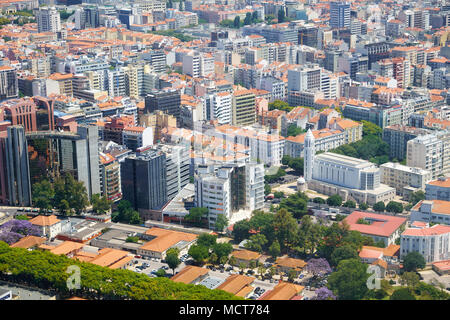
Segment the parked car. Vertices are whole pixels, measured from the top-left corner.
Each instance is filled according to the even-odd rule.
[[[16,210],[19,212],[23,212],[24,210],[24,208],[20,208]]]
[[[139,255],[135,255],[135,258],[139,258],[139,259],[143,257]]]

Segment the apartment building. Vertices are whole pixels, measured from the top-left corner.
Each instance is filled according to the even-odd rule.
[[[13,98],[17,98],[19,93],[17,73],[16,69],[15,69],[10,66],[0,66],[0,101]]]
[[[398,163],[388,162],[380,165],[380,171],[381,183],[385,184],[396,189],[397,194],[405,197],[406,199],[413,192],[420,190],[424,191],[426,183],[431,180],[431,172],[420,168],[416,168],[403,165]]]
[[[437,223],[450,225],[450,202],[442,200],[423,200],[418,203],[411,209],[411,213],[410,220],[412,222],[416,221]]]
[[[400,125],[399,123],[395,125],[389,126],[383,128],[383,133],[382,137],[383,141],[390,145],[390,157],[396,159],[400,161],[406,158],[407,152],[407,142],[415,138],[420,135],[424,135],[430,132],[425,129],[418,128]]]
[[[450,177],[440,177],[436,180],[430,181],[426,184],[425,190],[426,192],[426,199],[429,200],[439,200],[450,201]]]
[[[345,135],[342,131],[325,128],[320,130],[313,130],[311,131],[314,137],[314,143],[316,152],[319,151],[327,151],[338,147],[346,143]],[[284,155],[288,155],[295,158],[304,157],[304,150],[306,133],[293,137],[291,136],[286,138],[285,142],[284,151]]]
[[[402,258],[411,252],[419,252],[424,258],[427,264],[432,262],[446,260],[450,258],[450,226],[437,224],[430,227],[428,225],[424,227],[415,227],[406,229],[401,235],[401,240],[400,244],[401,246],[400,253]]]
[[[252,91],[248,90],[238,90],[233,92],[232,117],[232,125],[237,125],[242,126],[253,125],[257,121],[256,116],[256,96]]]

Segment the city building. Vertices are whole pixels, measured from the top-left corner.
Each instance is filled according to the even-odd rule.
[[[442,200],[423,200],[418,203],[411,209],[411,213],[410,220],[412,222],[417,221],[431,223],[450,224],[450,202]]]
[[[450,258],[450,226],[437,224],[430,227],[428,225],[424,227],[415,227],[406,229],[401,235],[401,248],[400,252],[402,258],[411,252],[419,252],[424,258],[427,264],[438,261],[446,260]]]
[[[420,168],[416,168],[403,165],[398,163],[388,162],[380,165],[380,171],[381,183],[385,184],[391,187],[395,188],[398,195],[402,195],[406,199],[408,199],[410,194],[419,190],[425,191],[425,184],[431,180],[431,172]]]
[[[32,224],[32,225],[37,227],[39,229],[40,235],[40,236],[44,236],[48,238],[48,239],[52,239],[56,237],[61,231],[61,220],[60,220],[54,215],[46,216],[40,215],[28,221]]]
[[[426,184],[425,189],[426,199],[429,200],[439,200],[450,201],[450,177],[440,177],[436,180],[430,181]]]
[[[325,152],[314,156],[313,162],[305,161],[305,172],[312,170],[312,179],[308,183],[308,188],[323,194],[331,195],[338,194],[345,200],[352,199],[359,203],[363,203],[374,204],[380,201],[387,202],[393,200],[395,195],[395,189],[386,185],[380,183],[380,170],[372,163],[368,161],[328,152]]]
[[[362,212],[358,211],[354,211],[343,220],[349,225],[350,229],[358,231],[363,235],[372,237],[375,242],[383,241],[386,247],[392,244],[395,244],[396,239],[399,238],[406,225],[407,219],[405,218],[397,217],[375,213]],[[363,224],[361,220],[365,220]]]

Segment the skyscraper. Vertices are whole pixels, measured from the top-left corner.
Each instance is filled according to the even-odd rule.
[[[180,110],[181,100],[181,96],[179,90],[173,90],[169,91],[155,91],[149,94],[145,98],[145,110],[147,113],[151,113],[157,110],[163,111],[168,114],[175,116],[178,120],[180,118],[181,108]]]
[[[27,143],[25,136],[25,129],[21,126],[9,126],[7,129],[6,148],[5,149],[7,173],[8,191],[10,205],[27,206],[31,206],[31,194],[30,171],[28,160]]]
[[[315,139],[310,129],[308,129],[308,131],[305,137],[304,156],[304,177],[306,182],[310,181],[312,178],[313,167],[315,152]]]
[[[55,7],[40,7],[35,9],[34,10],[36,20],[38,27],[38,32],[51,32],[55,33],[61,31],[61,27],[60,16],[59,12],[57,11]]]
[[[0,101],[3,100],[18,97],[18,87],[17,70],[10,66],[0,66]]]
[[[350,27],[350,4],[343,2],[330,2],[330,26],[333,28],[345,28]]]

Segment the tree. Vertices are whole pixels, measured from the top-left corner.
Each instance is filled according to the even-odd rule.
[[[359,209],[364,210],[366,210],[370,207],[366,204],[368,203],[363,203],[359,204]]]
[[[126,238],[126,242],[137,243],[138,243],[139,239],[139,237],[130,236]]]
[[[249,238],[249,232],[251,228],[250,222],[247,220],[242,220],[237,222],[236,222],[233,227],[232,235],[235,241],[239,243],[240,242],[244,240]]]
[[[30,223],[29,221],[25,220],[20,220],[14,219],[8,221],[0,226],[0,241],[4,241],[10,245],[18,241],[24,237],[29,235],[34,236],[40,236],[40,232],[38,228]]]
[[[189,210],[189,214],[187,214],[184,218],[184,220],[197,226],[201,226],[202,224],[202,219],[207,216],[209,211],[208,208],[198,207],[194,207]]]
[[[390,300],[416,300],[415,296],[413,294],[409,288],[402,288],[394,291],[390,298]]]
[[[269,195],[271,192],[271,188],[269,184],[265,184],[264,187],[264,192],[265,196]]]
[[[206,247],[207,248],[212,248],[217,242],[217,236],[211,234],[205,233],[203,233],[199,235],[197,239],[197,245]]]
[[[166,275],[166,271],[163,269],[158,269],[156,272],[156,276],[159,277],[165,277]]]
[[[354,208],[356,208],[356,202],[351,200],[347,200],[343,205],[343,207]]]
[[[76,214],[80,214],[84,210],[85,210],[89,203],[87,192],[83,182],[77,181],[74,178],[71,174],[66,174],[64,177],[56,179],[56,180],[53,186],[54,188],[53,206],[59,209],[62,214],[71,214],[74,210]]]
[[[253,24],[254,23],[258,21],[258,13],[257,11],[253,11],[252,14],[251,20]]]
[[[294,280],[297,276],[297,272],[295,270],[291,269],[288,273],[288,280],[289,282],[293,282]]]
[[[384,202],[380,201],[378,202],[373,205],[373,209],[378,212],[384,212],[385,210],[385,206]]]
[[[279,210],[284,209],[290,213],[291,213],[294,218],[296,219],[300,219],[305,215],[308,213],[308,208],[307,206],[308,198],[305,193],[298,192],[297,193],[290,195],[286,198],[281,201],[279,206]]]
[[[221,259],[223,257],[228,257],[228,256],[233,250],[233,248],[231,244],[229,243],[217,243],[212,247],[213,253],[215,253],[217,255],[218,259]]]
[[[266,237],[262,234],[255,234],[257,235],[252,235],[249,239],[249,241],[245,243],[245,247],[250,250],[256,251],[260,253],[262,253],[264,248],[268,242]]]
[[[276,100],[268,104],[269,111],[270,110],[275,110],[275,109],[283,111],[287,111],[287,112],[291,111],[292,107],[290,107],[288,103],[284,101],[280,100]]]
[[[278,23],[283,23],[285,20],[285,11],[282,9],[281,8],[278,12]]]
[[[275,231],[275,236],[279,243],[282,250],[287,247],[292,245],[294,243],[297,232],[298,226],[296,219],[292,217],[292,214],[285,209],[281,208],[274,216],[274,220],[273,224]]]
[[[252,22],[252,17],[250,12],[248,12],[247,11],[246,16],[244,20],[244,25],[250,25]]]
[[[225,215],[221,214],[219,215],[218,216],[215,225],[215,230],[218,232],[223,232],[224,230],[228,225],[228,220]]]
[[[294,137],[298,135],[306,132],[307,131],[299,127],[298,128],[296,124],[292,124],[288,126],[287,131],[287,136],[290,137],[290,136]]]
[[[284,198],[284,192],[280,191],[276,191],[278,192],[274,192],[274,197],[279,199],[280,198]]]
[[[274,259],[278,257],[279,256],[281,252],[280,245],[278,241],[279,240],[275,240],[269,248],[268,252]]]
[[[366,271],[368,266],[360,261],[359,259],[354,259],[342,260],[337,267],[337,271],[331,274],[328,279],[328,285],[335,295],[336,294],[339,300],[358,300],[363,298],[366,294],[368,290],[366,283],[369,275]]]
[[[342,202],[342,198],[338,195],[337,194],[330,196],[326,201],[329,206],[341,206]]]
[[[314,276],[323,276],[332,272],[332,270],[327,260],[323,258],[313,258],[309,260],[308,261],[306,267],[306,271],[310,273]]]
[[[333,293],[333,292],[326,287],[322,287],[318,289],[315,292],[316,295],[311,299],[313,300],[336,300],[336,296]]]
[[[362,120],[363,128],[363,136],[374,136],[381,137],[383,132],[382,128],[378,126],[371,122],[364,120]]]
[[[307,215],[301,218],[300,223],[297,234],[297,245],[301,248],[303,248],[303,252],[306,253],[313,254],[323,238],[324,230],[319,224],[313,223],[312,218]]]
[[[393,201],[390,201],[385,208],[387,212],[402,213],[403,211],[403,205],[401,203]]]
[[[419,202],[419,201],[424,200],[425,200],[425,193],[421,190],[414,192],[410,194],[409,201],[412,206],[413,206]]]
[[[419,252],[413,251],[405,255],[404,259],[403,260],[403,265],[404,269],[408,272],[413,271],[415,272],[418,269],[422,269],[426,266],[426,262],[424,258]]]
[[[331,261],[332,265],[337,266],[341,261],[349,259],[356,259],[359,257],[357,251],[354,246],[348,244],[341,247],[336,248],[333,252],[331,256]]]
[[[415,272],[404,272],[400,277],[400,284],[402,285],[406,285],[408,288],[413,289],[419,284],[420,280],[420,279],[419,275]]]
[[[178,248],[171,248],[167,250],[167,251],[165,260],[169,267],[170,268],[172,269],[173,273],[174,276],[175,274],[175,270],[178,266],[180,263],[179,257],[179,252],[180,252]]]
[[[236,16],[233,23],[234,28],[240,28],[240,17],[238,16]]]
[[[209,255],[209,251],[207,247],[203,246],[196,244],[198,245],[192,245],[189,249],[188,253],[194,260],[196,262],[200,264],[204,262],[208,257]]]
[[[319,197],[315,197],[313,200],[314,203],[323,204],[327,203],[326,202],[323,198]]]
[[[94,212],[98,214],[104,214],[110,211],[112,203],[113,202],[109,200],[105,197],[101,197],[100,194],[94,194],[92,197],[91,202],[93,209]]]
[[[39,208],[41,213],[47,210],[53,208],[52,203],[55,193],[53,186],[50,182],[46,180],[42,180],[42,181],[34,184],[33,187],[32,199],[35,207]]]
[[[139,224],[141,223],[141,219],[138,212],[133,209],[130,202],[126,200],[121,200],[118,205],[117,207],[117,211],[113,212],[111,216],[113,222],[119,222],[133,224]]]

